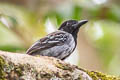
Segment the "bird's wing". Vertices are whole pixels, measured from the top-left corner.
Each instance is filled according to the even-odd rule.
[[[63,45],[65,41],[66,41],[68,36],[65,32],[61,31],[58,31],[54,32],[41,39],[36,42],[28,49],[26,53],[30,55],[33,55],[31,54],[39,50],[40,51],[51,48],[51,47]]]

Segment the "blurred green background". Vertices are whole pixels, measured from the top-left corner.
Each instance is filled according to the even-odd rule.
[[[99,71],[115,75],[120,75],[120,61],[119,63],[120,57],[120,0],[0,0],[0,50],[2,50],[12,52],[16,52],[25,53],[26,50],[37,40],[43,37],[47,34],[56,30],[60,25],[63,21],[70,19],[74,19],[78,20],[87,19],[89,22],[80,29],[78,37],[78,43],[77,48],[75,51],[67,61],[70,63],[75,64],[83,68],[85,68],[91,70]]]

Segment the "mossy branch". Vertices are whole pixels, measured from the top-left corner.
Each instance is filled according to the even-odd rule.
[[[37,57],[30,56],[26,54],[14,53],[0,51],[0,80],[31,80],[120,80],[120,78],[114,76],[110,76],[99,72],[85,70],[77,67],[78,66],[68,64],[61,60],[50,57],[41,56]]]

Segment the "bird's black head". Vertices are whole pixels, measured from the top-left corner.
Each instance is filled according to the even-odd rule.
[[[80,27],[87,22],[89,22],[87,20],[83,20],[79,21],[75,20],[68,20],[66,21],[62,24],[58,30],[61,30],[69,33],[73,35],[74,38],[77,38],[77,34],[79,30]]]

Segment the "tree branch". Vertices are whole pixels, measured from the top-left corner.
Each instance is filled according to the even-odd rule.
[[[102,73],[98,72],[85,70],[78,67],[74,65],[71,65],[62,61],[61,60],[50,57],[42,56],[36,57],[25,54],[15,53],[6,52],[0,51],[0,80],[31,80],[120,80],[120,78],[113,76],[106,75]]]

